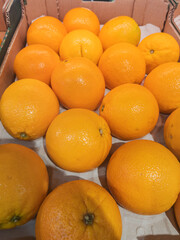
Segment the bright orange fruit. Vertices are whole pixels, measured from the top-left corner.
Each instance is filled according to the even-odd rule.
[[[105,89],[105,83],[104,78],[101,72],[95,63],[86,58],[80,57],[75,57],[68,60],[63,61],[59,64],[57,66],[52,73],[51,80],[51,85],[54,92],[55,92],[63,106],[67,108],[84,108],[92,110],[95,110],[100,104],[104,95]]]
[[[91,170],[99,166],[106,158],[110,150],[112,144],[112,140],[109,127],[104,119],[94,112],[86,109],[71,109],[66,111],[59,114],[53,121],[49,127],[46,134],[46,144],[47,152],[53,162],[58,166],[66,170],[76,172],[83,172]]]
[[[164,63],[157,67],[149,74],[148,75],[145,80],[144,85],[147,88],[152,92],[156,99],[159,105],[160,112],[167,114],[171,113],[173,111],[177,108],[180,107],[180,63],[174,62],[170,62],[168,63]]]
[[[69,10],[64,17],[63,22],[68,32],[78,29],[86,29],[92,32],[97,35],[99,33],[100,29],[100,23],[98,18],[94,12],[87,8],[79,7]]]
[[[16,55],[14,63],[14,70],[16,75],[18,79],[28,78],[32,78],[37,79],[44,82],[48,84],[50,84],[51,76],[53,70],[57,65],[60,61],[60,59],[57,53],[47,46],[38,44],[34,44],[24,48]]]
[[[159,214],[171,208],[175,202],[180,191],[180,164],[176,157],[166,148],[159,143],[148,140],[133,140],[135,141],[128,142],[119,147],[112,156],[108,164],[107,171],[107,182],[110,190],[115,199],[120,205],[133,212],[140,214],[150,215],[155,214]]]
[[[158,33],[151,34],[143,39],[140,43],[138,47],[142,52],[145,58],[146,64],[146,74],[150,73],[153,69],[162,64],[168,62],[177,62],[179,59],[180,50],[178,42],[169,34],[160,32]]]
[[[134,84],[124,84],[115,88],[108,93],[104,98],[101,104],[100,109],[100,114],[107,122],[111,130],[113,136],[124,140],[128,140],[142,137],[150,132],[155,126],[157,122],[159,114],[159,110],[157,102],[153,94],[144,87],[140,85]]]
[[[57,98],[55,94],[50,87],[46,84],[38,80],[32,79],[23,79],[17,81],[13,83],[6,89],[1,98],[0,105],[0,111],[1,121],[4,127],[10,135],[16,138],[24,140],[29,140],[36,139],[40,137],[44,136],[45,133],[52,120],[58,115],[59,111],[59,103]]]
[[[58,19],[54,17],[50,16],[45,16],[37,19],[31,24],[27,32],[27,41],[28,45],[35,44],[42,44],[48,46],[58,53],[60,45],[62,41],[62,40],[67,33],[66,29],[62,22]]]
[[[114,45],[110,47],[104,52],[100,58],[99,63],[99,65],[98,65],[104,76],[107,88],[111,89],[125,83],[141,83],[145,76],[146,67],[144,58],[141,52],[138,48],[133,45],[129,43],[120,43]]]
[[[178,108],[169,115],[165,123],[164,128],[164,136],[165,142],[167,146],[176,156],[180,161],[180,146],[179,142],[180,136],[180,108]]]
[[[85,57],[89,59],[95,63],[96,64],[98,63],[99,59],[103,52],[101,41],[99,39],[95,34],[88,30],[83,29],[79,29],[70,32],[65,36],[60,47],[59,52],[61,59],[64,60],[74,57]]]
[[[125,42],[130,43],[136,46],[137,46],[140,40],[141,32],[141,31],[138,25],[134,19],[128,16],[119,16],[109,20],[109,21],[105,23],[101,30],[99,34],[99,37],[102,43],[104,49],[106,49],[113,45],[121,42]]]
[[[33,218],[34,218],[39,208],[47,193],[49,181],[48,174],[46,167],[42,159],[32,150],[24,146],[17,144],[1,144],[0,147],[0,207],[0,229],[4,229],[13,228],[20,225],[24,224]]]
[[[120,240],[121,238],[122,229],[121,216],[117,204],[108,192],[104,188],[93,182],[85,180],[78,180],[65,183],[59,186],[50,193],[42,204],[37,216],[36,225],[36,240],[54,240],[58,239],[75,240],[92,240],[96,239],[101,240]]]

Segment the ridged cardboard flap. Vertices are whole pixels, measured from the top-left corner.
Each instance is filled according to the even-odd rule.
[[[6,27],[7,29],[4,37],[0,47],[0,66],[2,62],[9,46],[9,45],[19,23],[21,18],[24,11],[24,6],[23,8],[22,0],[13,0],[9,1],[6,1],[3,6],[3,15],[6,23]]]
[[[47,15],[52,16],[58,18],[60,18],[59,13],[59,1],[57,0],[46,0],[47,14]]]
[[[168,1],[166,0],[123,0],[115,0],[112,2],[105,2],[99,1],[91,2],[93,1],[73,0],[31,0],[27,0],[26,11],[29,25],[32,20],[42,15],[48,15],[53,16],[58,18],[62,21],[66,12],[72,8],[79,6],[88,8],[94,11],[97,15],[100,20],[101,24],[103,24],[110,19],[117,16],[121,15],[125,15],[133,17],[137,21],[139,25],[143,25],[147,23],[151,23],[161,28],[163,28],[168,9]]]
[[[33,20],[42,15],[47,15],[52,16],[58,18],[59,18],[59,1],[57,0],[27,0],[27,2],[25,6],[28,23],[29,25],[32,21]]]
[[[30,24],[32,20],[33,20],[38,17],[42,15],[47,15],[47,11],[46,0],[27,0],[27,2],[25,6],[26,14],[28,22],[28,24]],[[53,3],[53,0],[52,1]]]
[[[144,25],[148,23],[153,24],[157,26],[162,30],[164,26],[165,20],[168,12],[169,0],[114,0],[113,2],[101,1],[97,1],[71,0],[27,0],[26,11],[28,22],[30,24],[32,20],[42,15],[48,15],[56,17],[63,21],[64,16],[68,10],[72,8],[79,7],[85,7],[90,9],[95,12],[100,20],[101,24],[103,24],[110,19],[117,16],[121,15],[125,15],[133,17],[139,25]]]
[[[164,32],[166,32],[170,34],[178,41],[178,42],[180,46],[180,4],[175,6],[175,5],[170,8],[168,16],[164,30]]]
[[[134,9],[132,17],[136,20],[139,25],[144,25],[148,23],[150,23],[157,26],[162,30],[164,26],[164,24],[168,10],[168,5],[167,1],[163,0],[140,0],[135,0],[134,7]]]
[[[0,32],[5,32],[6,30],[6,25],[4,20],[3,13],[2,9],[3,9],[4,0],[0,0]]]
[[[73,0],[68,0],[70,1],[64,0],[59,0],[60,20],[62,21],[66,12],[72,8],[79,6],[88,8],[95,12],[99,19],[101,23],[102,24],[103,24],[110,19],[117,16],[121,15],[132,16],[133,8],[134,4],[134,0],[116,0],[112,2],[106,2],[99,1],[91,2],[93,1]],[[52,0],[47,0],[50,1]]]
[[[72,8],[79,7],[85,7],[90,9],[95,12],[100,20],[101,23],[103,24],[108,20],[116,16],[123,15],[132,16],[134,1],[135,0],[116,0],[112,2],[107,2],[95,1],[97,2],[78,0],[33,0],[29,1],[29,0],[27,2],[26,8],[26,12],[29,25],[30,24],[32,20],[42,15],[48,15],[53,16],[58,18],[62,21],[66,12]]]

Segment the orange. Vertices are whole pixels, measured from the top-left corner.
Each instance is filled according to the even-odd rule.
[[[99,35],[100,27],[100,23],[98,18],[94,12],[87,8],[79,7],[69,10],[65,15],[63,21],[64,25],[66,28],[68,32],[78,29],[86,29],[92,32],[97,35],[98,33]]]
[[[166,148],[159,143],[148,140],[134,140],[126,143],[117,149],[112,156],[108,164],[107,171],[107,183],[112,194],[118,203],[125,208],[135,213],[148,215],[159,214],[170,209],[175,202],[180,191],[180,164],[176,157]]]
[[[140,85],[134,84],[124,84],[115,88],[108,93],[104,98],[100,107],[100,114],[107,122],[111,130],[112,134],[116,137],[124,140],[128,140],[142,137],[150,132],[154,128],[156,124],[158,119],[159,113],[158,105],[156,100],[150,91],[149,91],[144,87]]]
[[[166,63],[159,66],[154,69],[146,78],[144,84],[144,86],[150,90],[153,94],[157,100],[158,104],[159,104],[160,112],[167,114],[171,113],[173,111],[177,108],[180,107],[180,63],[172,62],[168,63]]]
[[[95,110],[99,105],[104,95],[105,89],[105,83],[104,78],[101,72],[95,63],[86,58],[80,57],[74,57],[74,58],[61,62],[54,70],[52,74],[51,81],[51,85],[53,90],[56,94],[63,105],[67,108],[86,108],[91,110]]]
[[[89,59],[95,63],[96,64],[98,63],[99,59],[103,52],[102,45],[98,37],[93,33],[88,30],[80,29],[69,32],[66,36],[65,36],[60,47],[59,52],[61,59],[63,60],[74,57],[85,57]]]
[[[175,201],[174,209],[176,220],[179,227],[180,229],[180,193],[176,202]]]
[[[180,146],[179,142],[180,138],[180,108],[178,108],[170,114],[165,123],[164,128],[164,136],[165,142],[167,146],[176,156],[180,161]]]
[[[104,76],[107,88],[111,89],[122,84],[127,83],[141,83],[145,76],[146,67],[144,58],[142,54],[139,49],[131,44],[127,43],[120,43],[112,46],[105,51],[102,55],[99,61],[99,67],[102,72]]]
[[[121,238],[122,229],[121,216],[117,204],[107,191],[96,183],[86,180],[78,180],[72,181],[63,184],[54,189],[47,197],[41,206],[37,216],[36,225],[36,240],[54,240],[58,239],[75,240],[92,240],[96,239],[101,240],[120,240]]]
[[[146,70],[147,74],[151,72],[153,69],[161,64],[168,62],[172,62],[172,61],[176,62],[178,61],[180,52],[179,51],[179,45],[177,41],[169,34],[160,32],[161,33],[155,33],[148,36],[141,41],[138,47],[142,52],[145,58],[146,64]]]
[[[53,121],[49,127],[46,134],[46,144],[47,152],[53,162],[58,166],[66,170],[77,172],[83,172],[88,171],[99,166],[103,162],[107,156],[110,150],[112,144],[112,140],[109,128],[105,120],[94,112],[86,109],[70,109],[58,115]]]
[[[59,48],[62,41],[62,40],[67,33],[66,29],[62,22],[56,18],[49,16],[45,16],[37,19],[31,24],[27,32],[27,41],[28,45],[35,44],[42,44],[48,46],[58,53]]]
[[[50,48],[44,45],[34,44],[35,45],[31,45],[24,48],[16,55],[14,63],[14,71],[18,79],[28,78],[32,78],[37,79],[44,82],[48,84],[50,84],[51,76],[51,74],[53,70],[60,61],[58,54],[56,53]]]
[[[49,180],[47,170],[45,165],[42,159],[32,150],[24,146],[17,144],[0,144],[0,196],[1,194],[0,203],[0,229],[5,229],[12,228],[24,224],[33,218],[34,218],[39,208],[47,193]]]
[[[55,94],[50,87],[46,84],[38,80],[32,79],[23,79],[13,83],[6,89],[1,98],[0,105],[0,111],[1,121],[4,127],[10,135],[16,138],[24,140],[30,140],[42,137],[45,133],[52,120],[58,115],[59,111],[59,103],[57,98]]]
[[[141,32],[141,31],[138,25],[134,19],[130,17],[126,16],[119,16],[109,20],[109,21],[105,23],[101,30],[99,34],[99,37],[102,43],[104,49],[106,49],[115,44],[122,42],[127,42],[137,46],[140,40]]]

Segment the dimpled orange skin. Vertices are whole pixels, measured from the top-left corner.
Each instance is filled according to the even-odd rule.
[[[0,203],[0,229],[4,229],[13,228],[19,225],[24,224],[33,218],[34,218],[39,208],[47,193],[48,189],[49,180],[47,170],[45,165],[41,158],[32,150],[24,146],[17,144],[0,144],[0,196],[1,194]]]
[[[115,88],[108,93],[104,98],[99,109],[100,116],[102,116],[107,122],[111,130],[112,135],[118,138],[125,140],[130,140],[142,137],[150,132],[155,126],[157,122],[159,114],[159,111],[157,102],[153,95],[144,87],[140,85],[134,84],[124,84]]]
[[[32,23],[28,29],[27,34],[27,41],[28,45],[35,44],[42,44],[48,46],[58,53],[60,45],[62,41],[62,40],[67,33],[66,29],[62,22],[56,18],[51,16],[45,16],[37,19]]]
[[[50,84],[51,76],[53,70],[57,65],[60,61],[60,59],[57,53],[47,46],[38,44],[34,44],[24,48],[16,55],[14,63],[14,71],[18,79],[28,78],[32,78],[37,79],[44,82],[48,84]]]
[[[133,45],[129,43],[119,43],[110,47],[106,50],[104,52],[100,58],[98,66],[102,72],[105,79],[106,85],[107,88],[111,89],[122,84],[127,83],[141,83],[145,76],[146,67],[144,58],[141,52],[138,48]]]
[[[40,137],[44,136],[45,133],[52,120],[58,115],[59,111],[59,103],[57,98],[55,94],[50,87],[46,84],[38,80],[32,79],[23,79],[13,83],[6,89],[1,98],[0,105],[0,111],[1,121],[4,127],[9,134],[15,138],[26,140],[36,139]]]
[[[178,42],[169,34],[160,32],[161,33],[155,33],[148,36],[143,39],[140,43],[138,47],[142,52],[145,58],[146,64],[146,73],[148,74],[156,67],[164,63],[169,62],[177,62],[179,59],[180,50]]]
[[[117,204],[107,191],[96,183],[86,180],[78,180],[65,183],[59,186],[50,193],[42,204],[37,216],[36,225],[36,240],[54,240],[58,239],[65,240],[92,240],[96,239],[101,240],[120,240],[121,238],[122,229],[121,216]],[[85,217],[93,215],[93,219],[91,222],[85,221]]]
[[[100,23],[98,18],[94,12],[87,8],[79,7],[78,8],[74,8],[69,10],[65,15],[63,21],[64,24],[67,30],[67,32],[69,32],[76,29],[86,29],[92,32],[97,35],[99,34],[100,28]]]
[[[78,172],[83,172],[88,171],[99,166],[103,162],[107,156],[110,150],[112,143],[112,139],[108,125],[104,119],[94,112],[86,109],[70,109],[58,115],[53,121],[49,127],[46,134],[46,144],[47,152],[53,162],[59,167],[69,171]]]
[[[141,32],[141,31],[138,25],[133,18],[126,16],[119,16],[109,20],[109,21],[104,24],[99,34],[99,37],[102,43],[103,47],[104,50],[115,44],[122,42],[127,42],[137,46],[140,40]]]
[[[178,108],[170,114],[165,123],[164,128],[164,137],[166,145],[176,156],[180,161],[180,146],[179,142],[180,136],[180,108]]]
[[[99,59],[103,52],[101,41],[99,39],[95,34],[87,30],[83,29],[77,29],[79,30],[74,30],[68,33],[64,38],[61,44],[59,51],[60,58],[63,60],[74,57],[85,57],[89,59],[95,63],[96,64],[98,63]]]
[[[175,203],[174,208],[175,215],[177,223],[180,229],[180,193],[178,197],[178,198]]]
[[[144,86],[150,90],[156,98],[159,105],[160,112],[163,113],[168,114],[175,110],[176,108],[180,107],[180,63],[174,62],[168,62],[170,63],[166,63],[162,64],[151,71],[146,78],[144,84]]]
[[[125,208],[135,213],[147,215],[159,214],[166,211],[172,207],[176,200],[180,191],[180,164],[176,157],[166,148],[159,143],[148,140],[135,140],[124,144],[115,151],[108,164],[107,171],[107,183],[112,194],[118,203]]]
[[[51,77],[51,85],[53,90],[56,94],[63,105],[67,108],[84,108],[92,110],[95,110],[100,104],[104,95],[105,89],[105,83],[104,78],[101,72],[95,63],[86,58],[80,57],[74,57],[74,58],[67,60],[61,62],[54,70]]]

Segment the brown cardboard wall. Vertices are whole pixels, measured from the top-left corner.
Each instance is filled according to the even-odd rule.
[[[171,20],[175,23],[174,24],[179,31],[180,32],[180,2],[177,8],[176,8],[173,14],[173,19]],[[178,22],[179,24],[177,24],[177,21],[176,23],[174,19],[177,18],[178,16]]]
[[[5,89],[13,82],[14,78],[13,65],[16,54],[25,46],[26,39],[27,25],[26,17],[24,16],[23,16],[12,39],[11,43],[8,49],[8,55],[7,53],[2,64],[0,68],[0,96],[1,96]]]
[[[177,25],[174,20],[174,18],[176,18],[179,14],[180,16],[180,3],[177,8],[173,11],[172,7],[169,12],[166,24],[164,30],[164,32],[166,32],[170,34],[178,41],[178,42],[180,46],[180,36],[178,32],[177,30],[176,32],[175,26],[179,31],[180,33],[180,27],[178,26]]]
[[[1,32],[0,30],[0,38],[2,41],[5,35],[5,32],[3,31]]]
[[[148,23],[154,24],[154,25],[158,26],[162,30],[164,25],[164,21],[165,21],[168,10],[168,3],[164,0],[141,0],[136,0],[134,6],[133,16],[132,17],[136,20],[139,25],[144,25]]]
[[[173,36],[177,41],[180,46],[180,37],[178,33],[174,31],[174,29],[173,25],[169,22],[167,22],[165,27],[164,32],[166,32]]]
[[[47,15],[47,11],[46,0],[28,0],[27,3],[27,5],[25,5],[26,17],[27,15],[28,24],[30,24],[32,20],[42,15]]]
[[[134,4],[134,7],[132,17],[137,20],[138,25],[143,25],[144,18],[144,14],[146,9],[146,4],[147,0],[141,1],[143,0],[136,0]]]
[[[47,14],[48,15],[55,17],[59,19],[59,0],[46,0]]]
[[[68,0],[70,1],[64,0],[59,0],[60,12],[60,20],[62,21],[66,12],[72,8],[79,6],[88,8],[95,12],[99,19],[101,23],[102,24],[103,24],[110,19],[117,16],[122,15],[132,16],[133,8],[134,4],[134,0],[125,0],[127,1],[121,0],[116,0],[113,2],[93,2],[78,0]]]
[[[0,0],[0,32],[5,32],[6,30],[6,25],[4,20],[3,13],[2,9],[3,9],[4,0]]]
[[[161,29],[163,28],[166,17],[168,10],[168,4],[163,0],[158,0],[160,1],[154,0],[147,0],[145,14],[144,13],[144,18],[143,25],[149,23],[153,24],[157,26]]]
[[[179,4],[175,11],[174,12],[174,18],[175,18],[180,15],[180,2]]]
[[[25,5],[26,13],[28,21],[28,24],[30,24],[32,20],[33,20],[38,17],[42,15],[47,15],[52,16],[58,18],[59,18],[59,0],[27,0],[27,5]]]
[[[81,0],[37,0],[39,1],[33,0],[28,0],[26,6],[25,6],[28,22],[30,24],[32,20],[42,15],[48,15],[53,16],[58,18],[62,21],[66,12],[72,8],[78,7],[78,6],[82,7],[86,7],[90,9],[95,12],[100,20],[101,23],[103,24],[110,19],[116,16],[123,15],[132,16],[133,8],[134,4],[134,0],[116,0],[113,2],[89,2]],[[106,14],[103,13],[106,12]]]

